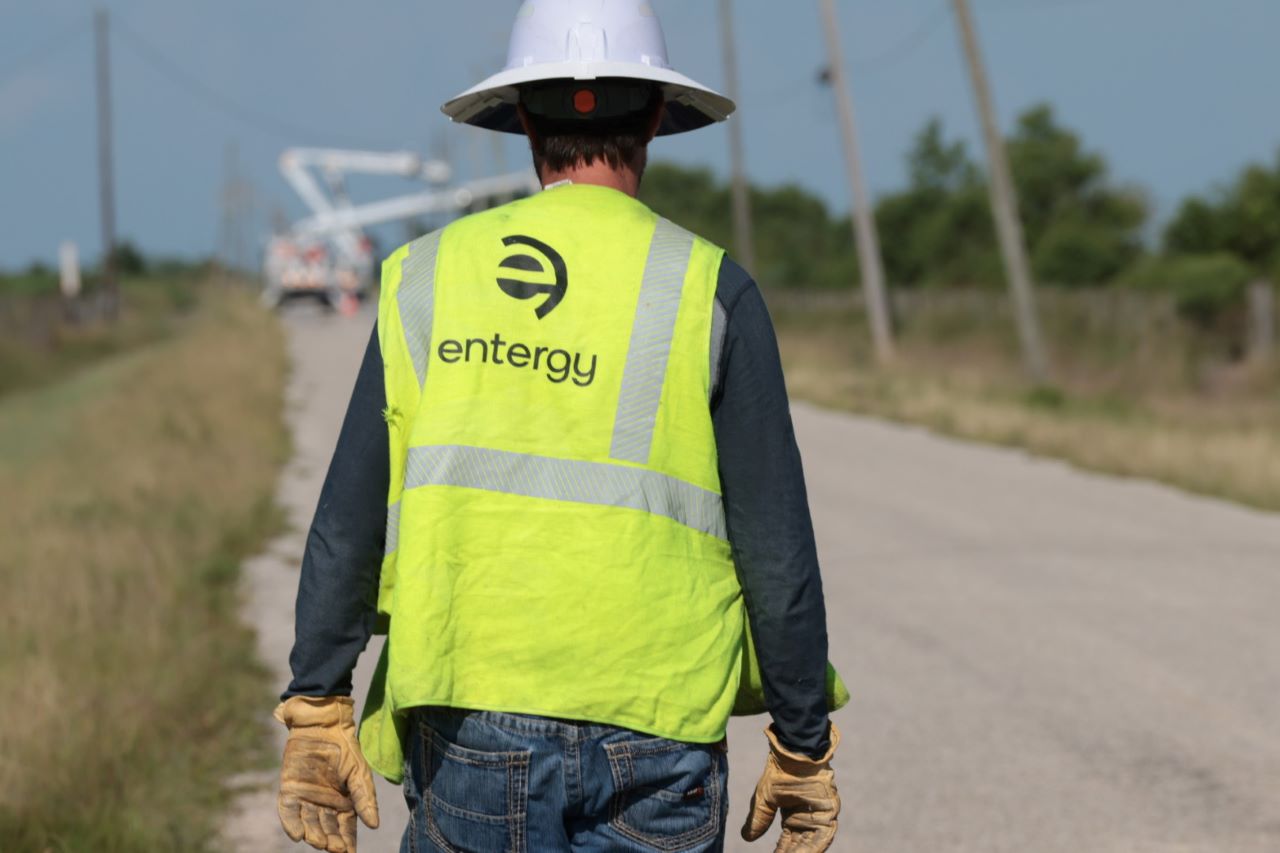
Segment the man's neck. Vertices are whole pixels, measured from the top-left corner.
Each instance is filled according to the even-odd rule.
[[[607,187],[624,193],[632,197],[637,195],[641,175],[631,168],[615,169],[603,162],[597,161],[587,166],[579,166],[561,171],[543,170],[541,177],[544,187],[568,181],[577,184],[586,184]]]

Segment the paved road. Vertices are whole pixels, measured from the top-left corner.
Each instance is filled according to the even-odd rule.
[[[1090,475],[1021,454],[949,441],[917,430],[796,406],[796,423],[807,467],[826,585],[833,659],[856,695],[838,717],[846,742],[837,763],[845,807],[838,851],[1077,853],[1205,851],[1276,853],[1280,846],[1280,519],[1147,484]],[[288,322],[296,368],[290,408],[298,455],[282,482],[281,495],[296,528],[248,568],[252,594],[248,614],[261,629],[264,657],[285,677],[297,559],[370,322],[295,315]],[[758,717],[731,725],[731,850],[768,850],[734,840],[764,752]],[[269,793],[247,798],[231,829],[237,850],[270,850],[276,829]],[[385,831],[361,834],[361,851],[394,851],[404,809],[394,790],[381,791]]]

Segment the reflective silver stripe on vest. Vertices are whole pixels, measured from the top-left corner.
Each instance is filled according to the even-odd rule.
[[[399,316],[420,388],[424,385],[430,352],[434,310],[435,271],[441,232],[436,231],[409,244],[407,255],[402,259],[401,276],[398,298]]]
[[[713,301],[713,308],[710,347],[710,372],[709,397],[714,397],[719,387],[721,376],[723,350],[727,331],[727,313],[717,296]]]
[[[398,545],[398,540],[400,513],[401,503],[398,501],[387,509],[386,529],[384,552],[384,556],[396,552]]]
[[[663,219],[659,219],[652,239],[633,325],[616,415],[610,454],[611,458],[641,464],[648,464],[683,286],[694,244],[692,234]]]
[[[411,489],[427,486],[455,486],[534,498],[627,508],[669,518],[685,526],[721,539],[728,539],[721,496],[691,484],[657,472],[613,464],[560,459],[466,446],[423,446],[409,449],[404,488]]]

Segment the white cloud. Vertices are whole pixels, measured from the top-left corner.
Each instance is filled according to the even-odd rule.
[[[29,72],[0,83],[0,136],[8,135],[20,129],[44,106],[52,101],[58,96],[60,87],[54,77],[35,72]]]

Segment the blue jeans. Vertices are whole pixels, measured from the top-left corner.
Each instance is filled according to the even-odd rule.
[[[404,790],[411,817],[400,852],[469,851],[476,853],[517,853],[623,851],[722,851],[727,813],[727,754],[723,744],[690,744],[644,735],[617,727],[513,714],[425,708],[415,711],[410,729]]]

